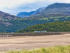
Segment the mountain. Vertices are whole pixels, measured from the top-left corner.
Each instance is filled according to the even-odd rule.
[[[44,21],[42,20],[27,20],[29,19],[26,20],[23,18],[18,17],[13,15],[11,15],[7,13],[0,11],[0,32],[15,32],[21,29],[23,29],[29,26],[31,26],[37,24],[42,24],[48,21],[45,20]]]
[[[31,18],[35,17],[33,18],[40,17],[46,17],[51,16],[49,17],[54,16],[70,16],[70,4],[66,3],[56,3],[52,4],[47,6],[49,7],[46,7],[40,8],[35,11],[29,12],[21,12],[16,16],[23,17],[33,17]]]
[[[14,21],[17,17],[18,16],[11,15],[7,13],[0,11],[0,21],[2,19],[6,19],[10,20],[14,19]]]
[[[47,7],[46,7],[42,10],[41,11],[41,12],[35,14],[37,15],[32,15],[28,18],[32,19],[39,19],[45,17],[49,17],[62,16],[70,16],[70,4],[66,3],[56,3],[52,4]],[[37,17],[38,18],[36,18],[36,17]]]
[[[70,22],[69,24],[70,20],[70,4],[66,3],[55,3],[53,4],[52,4],[47,7],[40,12],[35,15],[31,15],[31,16],[27,18],[26,16],[25,18],[32,20],[45,20],[48,22],[44,22],[47,24],[44,24],[40,23],[42,24],[37,24],[30,27],[31,26],[29,26],[23,30],[18,31],[21,32],[26,32],[39,31],[44,31],[45,30],[49,32],[69,32],[70,30],[70,26],[69,28]]]
[[[42,14],[46,16],[70,16],[70,4],[66,3],[54,3],[56,4],[52,4],[45,8],[46,9],[39,14],[43,15]]]
[[[9,26],[12,30],[12,27],[10,26],[14,26],[13,21],[17,20],[19,17],[12,15],[9,14],[4,12],[0,11],[0,32],[7,32],[8,29],[9,31]]]
[[[13,24],[7,21],[15,20],[19,17],[12,15],[11,15],[7,13],[0,11],[0,25],[4,25],[3,24],[6,26],[12,25]]]
[[[17,14],[17,16],[22,18],[27,17],[38,14],[45,8],[43,7],[44,8],[40,8],[35,11],[27,12],[21,12]]]
[[[14,16],[4,12],[2,12],[0,11],[0,32],[15,32],[23,29],[23,30],[30,26],[38,25],[39,24],[40,25],[40,24],[45,24],[45,23],[48,23],[49,24],[50,22],[58,22],[61,23],[61,22],[65,22],[67,23],[66,21],[70,21],[70,4],[66,4],[66,3],[55,3],[55,4],[52,4],[47,7],[44,8],[41,8],[37,10],[32,12],[28,12],[27,13],[26,12],[24,13],[26,15],[25,17],[23,16],[22,17],[24,17],[24,18],[20,18],[21,17]],[[23,12],[22,13],[23,14]],[[26,14],[27,14],[27,15]],[[57,23],[56,23],[57,24]],[[52,24],[51,25],[52,25]],[[68,26],[68,25],[67,26]]]

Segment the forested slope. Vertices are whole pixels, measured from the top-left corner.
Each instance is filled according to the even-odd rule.
[[[28,32],[41,31],[54,32],[70,32],[70,21],[62,21],[58,22],[52,22],[44,24],[38,24],[27,28],[23,30],[17,31],[20,32],[22,33],[23,32]]]

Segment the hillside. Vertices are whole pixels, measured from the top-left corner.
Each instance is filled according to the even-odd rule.
[[[27,20],[29,19],[26,20],[22,18],[12,15],[9,14],[4,12],[0,11],[0,32],[16,32],[18,30],[26,28],[27,26],[31,26],[37,24],[39,24],[47,22],[46,20],[42,21],[44,20]]]
[[[70,32],[70,21],[63,21],[65,22],[59,21],[61,22],[52,22],[44,24],[40,24],[29,27],[23,30],[18,31],[21,33],[24,32],[29,32],[40,31],[53,32]]]

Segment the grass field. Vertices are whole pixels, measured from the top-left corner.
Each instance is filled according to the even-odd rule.
[[[39,49],[27,50],[15,51],[10,51],[6,53],[70,53],[70,46],[57,46],[55,47],[43,48]]]

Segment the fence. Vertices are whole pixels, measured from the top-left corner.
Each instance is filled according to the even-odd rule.
[[[70,32],[44,32],[38,33],[40,32],[36,32],[32,33],[0,33],[0,37],[6,37],[19,36],[35,36],[48,35],[56,35],[65,34],[69,34]]]

